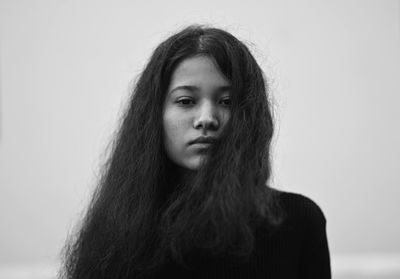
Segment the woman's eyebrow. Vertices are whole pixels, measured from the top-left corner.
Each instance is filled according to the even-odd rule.
[[[193,92],[200,91],[200,88],[196,86],[188,85],[181,85],[183,86],[178,86],[173,89],[168,93],[171,94],[176,91],[180,90],[184,90]],[[231,88],[231,86],[230,85],[226,85],[224,86],[218,87],[215,91],[219,93],[223,93],[230,90]]]
[[[199,88],[195,86],[185,85],[181,85],[183,86],[178,86],[173,89],[169,92],[171,94],[176,91],[180,90],[193,91],[191,92],[195,91],[199,91]]]
[[[227,86],[222,86],[217,89],[217,90],[219,93],[223,93],[231,90],[233,88],[229,85],[225,85]]]

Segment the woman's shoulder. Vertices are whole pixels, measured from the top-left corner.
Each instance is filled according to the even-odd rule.
[[[304,195],[297,193],[282,191],[277,190],[278,198],[281,207],[285,218],[286,219],[291,222],[295,222],[306,223],[314,225],[326,225],[326,218],[324,213],[320,206],[312,199]]]

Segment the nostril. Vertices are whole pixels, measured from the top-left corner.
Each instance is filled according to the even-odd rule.
[[[215,118],[203,118],[201,119],[197,119],[199,120],[195,121],[194,126],[196,129],[215,129],[213,130],[218,129],[219,125],[219,123],[217,119]]]

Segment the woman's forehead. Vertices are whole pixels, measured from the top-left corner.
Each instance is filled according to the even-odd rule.
[[[213,59],[207,56],[202,55],[185,59],[178,65],[172,74],[171,77],[170,87],[177,86],[195,86],[200,87],[203,85],[211,85],[220,87],[225,86],[225,87],[230,85],[230,82],[226,78],[221,72],[216,64]]]

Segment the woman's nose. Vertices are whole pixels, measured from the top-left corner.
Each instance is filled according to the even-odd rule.
[[[201,105],[194,121],[194,128],[196,129],[211,130],[217,130],[219,127],[219,123],[217,114],[216,109],[212,104],[208,103],[205,103]]]

